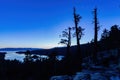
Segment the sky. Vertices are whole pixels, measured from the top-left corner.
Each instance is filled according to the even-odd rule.
[[[80,21],[79,26],[83,27],[85,29],[84,31],[84,35],[81,40],[81,44],[87,43],[91,41],[94,37],[94,32],[93,15],[93,11],[96,6],[98,10],[98,19],[100,28],[99,33],[99,39],[104,28],[110,29],[111,26],[115,24],[120,25],[120,0],[0,0],[0,48],[11,47],[21,47],[44,48],[49,48],[62,46],[58,44],[61,38],[59,36],[63,30],[69,27],[74,27],[73,8],[74,7],[76,7],[76,11],[82,18]],[[72,40],[72,45],[76,45],[76,41],[74,37]]]

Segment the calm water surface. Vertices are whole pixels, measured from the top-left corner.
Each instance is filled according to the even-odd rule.
[[[24,54],[20,54],[16,53],[18,51],[0,51],[1,52],[7,52],[7,54],[5,56],[5,60],[15,60],[15,59],[23,62],[23,61],[25,57],[25,55]],[[58,60],[62,60],[63,56],[57,56],[57,58]],[[39,57],[44,58],[48,58],[48,56],[42,55]]]
[[[5,59],[8,60],[8,59],[11,60],[15,60],[13,59],[19,60],[23,62],[23,60],[25,57],[25,55],[23,54],[19,54],[15,53],[18,51],[5,51],[8,53],[5,55]]]

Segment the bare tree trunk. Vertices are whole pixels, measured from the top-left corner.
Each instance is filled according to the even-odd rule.
[[[97,13],[97,9],[95,7],[94,12],[94,50],[93,57],[93,61],[96,65],[97,59],[98,46],[97,42],[98,36],[98,26]]]
[[[78,28],[78,24],[79,20],[81,17],[80,16],[76,14],[76,11],[74,7],[74,17],[75,29],[76,34],[77,46],[77,50],[76,61],[76,65],[79,66],[79,70],[81,70],[82,58],[80,47],[79,35]]]
[[[68,31],[69,29],[68,34],[68,41],[67,48],[67,52],[66,57],[70,58],[68,57],[70,56],[70,52],[71,40],[71,28],[69,26]]]

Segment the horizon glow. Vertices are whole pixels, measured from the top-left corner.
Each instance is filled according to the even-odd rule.
[[[65,45],[58,45],[58,44],[60,40],[59,36],[62,32],[65,29],[70,26],[71,27],[75,26],[74,25],[73,12],[73,7],[76,7],[76,12],[82,16],[82,18],[79,24],[81,27],[85,28],[84,35],[81,40],[81,44],[87,43],[91,41],[93,39],[94,33],[94,24],[92,24],[93,20],[93,14],[92,12],[95,7],[99,8],[98,9],[98,19],[100,27],[99,34],[99,39],[104,28],[110,29],[111,26],[115,24],[120,25],[120,0],[114,0],[116,1],[110,0],[86,0],[60,0],[5,0],[0,2],[0,48],[13,47],[23,47],[42,48],[49,48],[63,46]],[[76,43],[75,37],[73,40],[72,38],[72,45],[75,45]]]

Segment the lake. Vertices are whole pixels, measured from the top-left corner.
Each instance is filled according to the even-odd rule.
[[[14,59],[18,60],[22,62],[24,61],[25,56],[26,55],[22,54],[15,53],[19,51],[0,51],[1,52],[7,52],[7,54],[5,54],[5,60],[14,60]],[[61,55],[57,56],[58,61],[59,60],[63,60],[61,59],[65,56],[59,56]],[[42,58],[48,58],[48,56],[44,55],[39,56]]]
[[[8,60],[14,60],[15,59],[23,62],[23,60],[25,57],[25,55],[23,54],[19,54],[15,53],[18,51],[5,51],[8,53],[5,55],[5,59]]]

